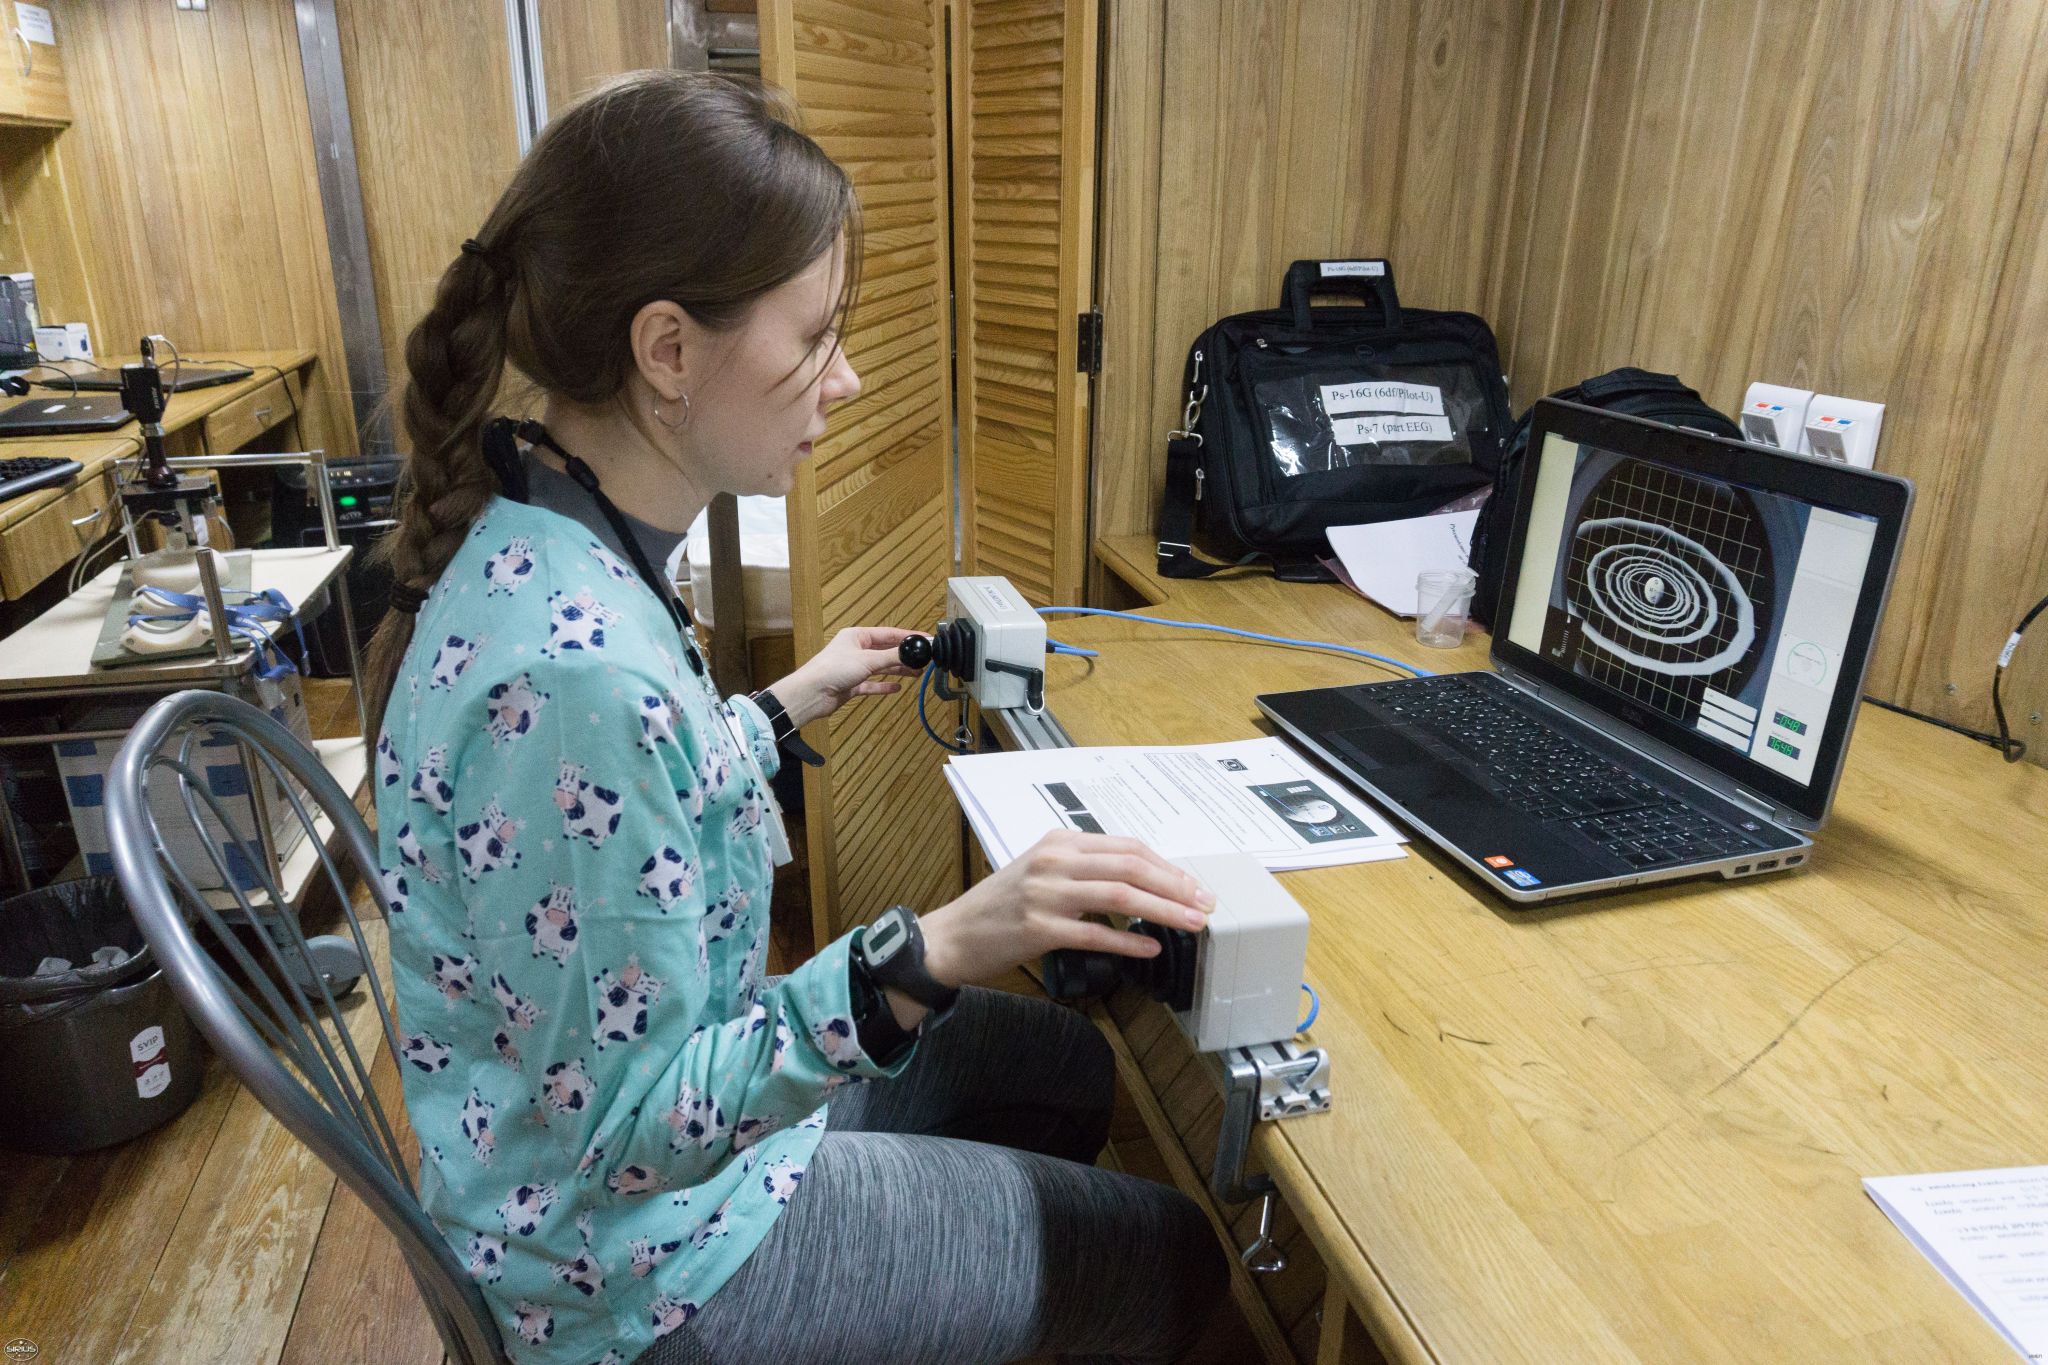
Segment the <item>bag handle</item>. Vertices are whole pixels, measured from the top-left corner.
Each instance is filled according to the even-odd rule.
[[[1311,298],[1317,294],[1348,294],[1368,303],[1377,301],[1386,327],[1400,327],[1402,315],[1390,262],[1383,258],[1333,260],[1297,260],[1290,265],[1284,278],[1280,308],[1292,314],[1292,325],[1296,331],[1309,331],[1313,325]]]

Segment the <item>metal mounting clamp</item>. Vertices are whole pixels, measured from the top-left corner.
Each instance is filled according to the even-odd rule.
[[[1329,1055],[1319,1047],[1305,1047],[1292,1040],[1204,1055],[1218,1071],[1224,1099],[1218,1144],[1210,1178],[1211,1193],[1221,1202],[1235,1204],[1273,1191],[1271,1180],[1260,1172],[1247,1176],[1244,1167],[1253,1123],[1328,1111],[1331,1101]]]

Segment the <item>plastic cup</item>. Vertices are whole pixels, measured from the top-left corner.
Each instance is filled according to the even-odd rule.
[[[1468,568],[1425,572],[1417,576],[1418,614],[1416,624],[1416,639],[1420,645],[1436,648],[1457,648],[1463,643],[1469,616],[1470,603],[1476,587],[1476,574]]]

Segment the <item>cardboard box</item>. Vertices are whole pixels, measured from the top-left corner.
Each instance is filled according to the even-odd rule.
[[[54,749],[80,850],[89,873],[110,874],[114,871],[104,809],[106,782],[122,742],[118,739],[76,739],[56,742]],[[262,847],[250,774],[239,747],[233,740],[214,738],[194,745],[191,764],[237,834],[260,859]],[[150,806],[167,849],[196,887],[213,890],[225,885],[188,815],[175,773],[160,767],[150,775]],[[245,677],[230,692],[266,711],[311,749],[310,726],[297,674],[291,674],[274,683]],[[264,872],[241,851],[205,800],[196,797],[206,837],[221,853],[236,886],[246,893],[262,890]],[[70,719],[71,728],[89,732],[132,728],[150,703],[126,700],[87,706]],[[286,796],[267,780],[262,784],[280,864],[287,858],[304,832]]]

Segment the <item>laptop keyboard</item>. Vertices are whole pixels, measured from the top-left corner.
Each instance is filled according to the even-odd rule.
[[[1765,841],[1748,837],[1768,829],[1762,822],[1743,816],[1732,826],[1655,783],[1618,766],[1525,703],[1519,705],[1504,686],[1486,686],[1456,675],[1374,685],[1370,700],[1398,716],[1412,732],[1430,736],[1477,764],[1482,781],[1501,798],[1537,820],[1567,823],[1636,868],[1648,868],[1715,859],[1766,846]]]

